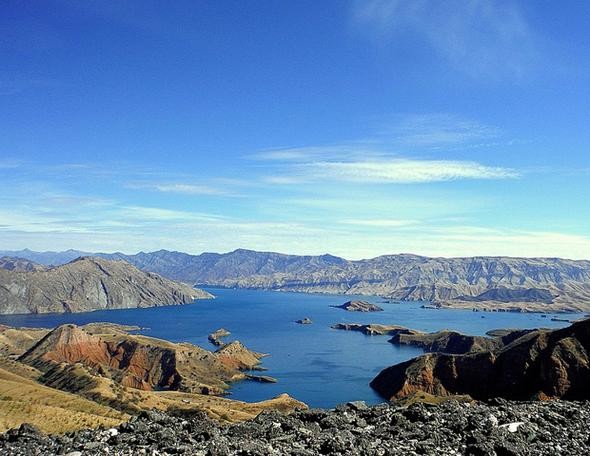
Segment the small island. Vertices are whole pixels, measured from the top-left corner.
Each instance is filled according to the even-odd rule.
[[[406,329],[402,326],[396,325],[366,324],[352,323],[338,323],[331,326],[332,329],[354,331],[360,332],[366,335],[392,335],[396,333],[401,330]]]
[[[302,319],[300,319],[295,321],[295,323],[305,325],[312,324],[313,322],[310,318],[306,317]]]
[[[372,304],[366,301],[356,300],[346,302],[339,306],[332,306],[334,307],[353,312],[374,312],[383,311],[384,309],[374,304]]]
[[[219,329],[208,335],[208,340],[214,345],[218,347],[222,347],[226,345],[227,344],[220,339],[228,336],[232,334],[229,331],[224,328],[219,328]]]

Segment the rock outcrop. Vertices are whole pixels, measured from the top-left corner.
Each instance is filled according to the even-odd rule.
[[[224,343],[221,339],[231,335],[231,333],[227,330],[223,328],[219,328],[219,329],[208,335],[208,340],[214,345],[218,347],[221,347],[225,345],[225,341]]]
[[[121,330],[103,334],[70,324],[60,326],[47,334],[27,351],[19,357],[19,361],[45,372],[47,378],[53,378],[53,385],[60,376],[71,377],[72,370],[64,367],[80,364],[86,367],[88,376],[99,376],[111,379],[120,385],[146,391],[167,390],[194,392],[205,392],[209,394],[221,393],[228,388],[227,382],[247,378],[241,371],[254,368],[264,355],[249,350],[237,341],[230,343],[213,353],[191,344],[176,344],[162,340],[143,336],[128,334]]]
[[[332,325],[332,329],[361,332],[366,335],[391,335],[395,334],[399,331],[407,330],[404,327],[397,325],[367,324],[349,323],[340,323]]]
[[[339,306],[333,306],[347,311],[354,312],[374,312],[383,311],[382,308],[374,304],[372,304],[366,301],[356,300],[351,300],[353,301],[348,301],[343,304]]]
[[[98,310],[145,307],[191,303],[196,299],[212,298],[209,293],[162,277],[156,274],[144,272],[123,261],[114,261],[85,257],[73,261],[65,265],[45,270],[33,270],[26,272],[19,272],[0,268],[0,314],[84,312]]]
[[[403,328],[392,333],[393,337],[388,342],[397,345],[410,345],[419,347],[428,352],[438,352],[452,354],[463,354],[473,352],[491,350],[497,349],[504,345],[501,339],[488,337],[467,335],[454,331],[444,330],[432,333],[427,333]]]
[[[585,320],[559,330],[536,330],[522,336],[500,349],[457,355],[438,353],[431,353],[385,369],[371,382],[371,386],[383,397],[389,399],[398,398],[420,391],[439,396],[466,394],[481,400],[498,397],[521,400],[552,398],[583,400],[590,398],[590,391],[587,387],[590,381],[590,320]]]
[[[393,337],[388,342],[397,345],[410,345],[419,347],[429,352],[437,352],[455,354],[460,354],[497,349],[534,330],[506,329],[488,331],[488,337],[466,335],[455,331],[443,330],[432,333],[427,333],[397,325],[339,323],[332,326],[333,329],[361,332],[366,335],[389,335]]]
[[[310,318],[306,317],[302,319],[300,319],[295,321],[295,323],[304,325],[308,325],[313,323],[313,322]]]

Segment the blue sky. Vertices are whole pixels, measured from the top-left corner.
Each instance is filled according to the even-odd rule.
[[[356,1],[174,1],[48,1],[40,2],[7,0],[0,5],[0,207],[0,248],[7,249],[125,251],[172,249],[195,253],[246,248],[304,254],[330,253],[354,259],[403,252],[442,256],[487,255],[590,257],[590,52],[590,2],[372,0]]]

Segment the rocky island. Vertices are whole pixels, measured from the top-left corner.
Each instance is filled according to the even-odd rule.
[[[219,329],[208,335],[208,340],[214,345],[218,347],[224,346],[226,344],[220,339],[227,337],[232,334],[229,331],[224,328],[219,328]]]
[[[453,354],[462,354],[471,352],[498,349],[535,330],[505,329],[488,331],[488,337],[467,335],[455,331],[444,330],[428,333],[396,325],[345,323],[340,323],[331,326],[335,329],[360,332],[366,335],[388,335],[392,336],[389,342],[395,345],[410,345],[419,347],[428,352],[439,352]]]
[[[332,329],[360,332],[366,335],[389,335],[394,334],[401,330],[407,329],[398,325],[367,324],[349,323],[339,323],[331,326]]]
[[[382,308],[374,304],[372,304],[366,301],[356,300],[348,301],[343,304],[339,306],[333,306],[338,308],[352,312],[374,312],[383,311]]]

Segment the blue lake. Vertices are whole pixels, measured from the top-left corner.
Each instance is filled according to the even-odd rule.
[[[509,328],[562,327],[568,323],[551,321],[552,313],[543,318],[540,314],[514,313],[489,313],[455,310],[433,310],[420,308],[422,303],[384,303],[382,298],[240,290],[220,289],[207,289],[216,296],[216,300],[198,301],[193,305],[124,310],[101,311],[79,314],[64,314],[0,316],[0,323],[16,326],[51,327],[66,323],[84,324],[99,321],[141,326],[145,328],[141,333],[175,342],[188,342],[210,349],[215,349],[207,340],[207,335],[220,327],[228,329],[233,334],[227,340],[239,339],[250,349],[272,355],[263,360],[263,366],[269,369],[265,374],[278,378],[277,384],[262,384],[250,381],[234,383],[231,390],[231,398],[249,401],[265,400],[284,392],[314,407],[330,407],[352,400],[364,400],[371,404],[382,401],[367,384],[383,368],[421,354],[422,350],[412,347],[397,347],[387,342],[389,336],[368,336],[355,332],[334,330],[329,327],[336,323],[370,323],[397,324],[424,331],[434,331],[447,328],[475,335],[482,335],[490,329]],[[382,306],[386,311],[370,313],[353,313],[331,307],[357,297]],[[298,325],[294,321],[308,316],[314,322],[310,325]]]

